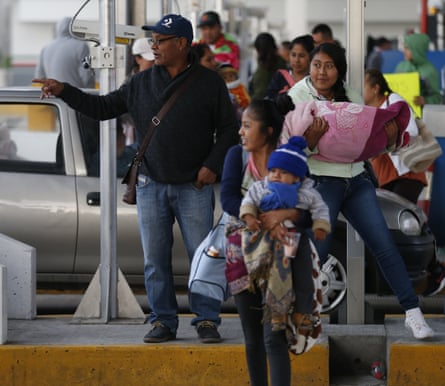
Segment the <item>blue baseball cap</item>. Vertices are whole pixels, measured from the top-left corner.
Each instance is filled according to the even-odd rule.
[[[142,29],[155,32],[160,34],[167,35],[174,35],[178,37],[185,37],[190,45],[193,40],[193,31],[192,26],[190,21],[180,15],[174,14],[169,14],[164,16],[153,26],[146,25],[142,26]]]

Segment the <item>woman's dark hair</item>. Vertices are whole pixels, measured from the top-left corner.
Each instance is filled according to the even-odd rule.
[[[204,56],[207,49],[211,49],[210,48],[206,43],[193,43],[191,47],[191,51],[195,53],[198,57],[199,60],[201,60]]]
[[[333,43],[324,43],[314,48],[314,49],[311,53],[310,58],[311,62],[316,54],[323,53],[329,56],[333,61],[338,73],[338,78],[332,89],[334,96],[334,101],[345,101],[349,102],[350,100],[347,95],[345,90],[344,83],[346,79],[347,67],[347,63],[344,49],[338,45]]]
[[[268,143],[275,147],[276,147],[281,133],[285,115],[291,110],[295,108],[291,98],[286,94],[280,94],[275,100],[267,99],[261,99],[252,101],[248,107],[249,111],[261,124],[260,130],[266,137]],[[268,131],[268,127],[272,127],[273,129],[271,135]]]
[[[271,70],[275,69],[277,53],[277,47],[276,42],[274,38],[270,33],[265,32],[258,34],[254,42],[254,46],[257,52],[257,57],[258,63],[265,67],[266,69]]]
[[[296,44],[303,46],[306,51],[310,54],[314,48],[314,41],[312,35],[306,34],[307,35],[302,35],[297,37],[291,41],[289,49],[292,49]]]
[[[365,81],[372,87],[373,87],[378,84],[379,88],[379,95],[381,96],[385,96],[390,94],[393,93],[382,73],[382,72],[377,69],[369,69],[365,71]]]

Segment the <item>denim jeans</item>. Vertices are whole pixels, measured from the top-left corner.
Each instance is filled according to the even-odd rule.
[[[247,363],[250,381],[251,386],[268,386],[268,364],[270,369],[271,386],[290,386],[291,374],[290,362],[287,339],[286,340],[285,331],[277,331],[271,332],[271,323],[263,323],[263,305],[262,296],[260,290],[256,288],[256,292],[252,292],[245,290],[234,296],[235,301],[240,318],[244,337]]]
[[[140,175],[138,179],[137,192],[137,201],[138,221],[144,257],[144,276],[149,305],[151,310],[149,322],[159,321],[175,333],[178,326],[177,304],[172,265],[173,225],[176,220],[181,230],[190,262],[195,250],[213,226],[214,191],[212,186],[205,186],[201,189],[197,189],[192,183],[174,185],[155,182],[146,176]],[[200,320],[209,320],[219,324],[220,301],[202,296],[195,297],[193,293],[190,300],[191,309],[197,316],[191,323],[195,324]]]
[[[311,176],[315,181],[315,187],[320,193],[329,208],[331,224],[334,224],[340,211],[361,237],[372,254],[376,259],[382,273],[404,310],[418,307],[418,298],[413,289],[404,262],[390,233],[378,202],[374,187],[368,178],[366,172],[352,178],[347,178],[320,176]],[[331,232],[324,242],[315,242],[321,262],[325,262],[332,243],[333,236]]]

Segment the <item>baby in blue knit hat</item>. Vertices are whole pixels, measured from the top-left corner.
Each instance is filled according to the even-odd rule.
[[[240,211],[240,217],[251,231],[260,230],[260,222],[258,218],[259,213],[276,209],[295,208],[310,210],[312,216],[314,239],[323,241],[330,230],[329,210],[318,191],[313,186],[313,180],[307,177],[307,158],[303,150],[307,146],[304,138],[300,136],[294,136],[289,139],[288,143],[282,145],[271,154],[268,161],[268,175],[264,181],[258,181],[250,187],[241,204]],[[290,257],[294,256],[296,247],[294,240],[296,235],[291,229],[295,227],[289,220],[283,224],[291,231],[288,239],[289,245],[285,246],[285,254]],[[289,251],[286,246],[291,247]]]
[[[304,230],[298,230],[290,220],[280,225],[287,228],[286,240],[281,247],[278,241],[272,240],[267,231],[262,231],[258,215],[263,212],[279,209],[297,208],[311,211],[314,238],[323,241],[330,230],[329,209],[314,186],[314,181],[307,176],[307,158],[303,150],[307,146],[304,137],[294,136],[285,144],[276,149],[270,156],[268,162],[268,175],[264,180],[253,183],[242,200],[239,217],[247,224],[241,235],[243,256],[251,285],[263,288],[266,314],[264,320],[271,320],[272,331],[287,330],[290,308],[292,322],[297,328],[297,339],[304,346],[313,329],[319,324],[319,317],[312,314],[314,286],[312,280],[313,270],[311,249],[308,245],[307,236],[302,239],[301,236]],[[305,240],[302,247],[301,240]]]

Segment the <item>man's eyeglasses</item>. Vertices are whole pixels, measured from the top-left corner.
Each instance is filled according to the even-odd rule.
[[[148,38],[148,41],[150,45],[156,45],[158,46],[163,42],[173,39],[178,38],[177,36],[171,36],[162,39],[158,39]]]

